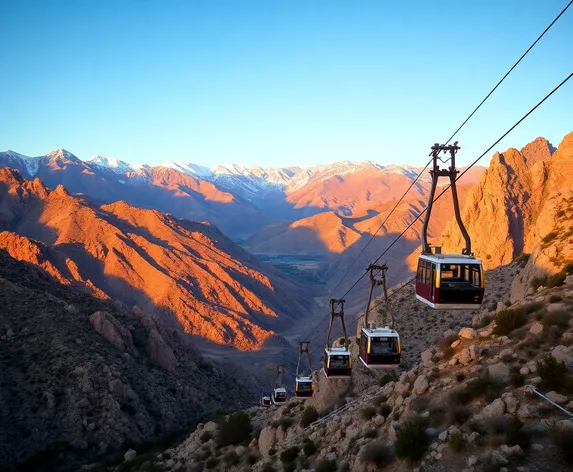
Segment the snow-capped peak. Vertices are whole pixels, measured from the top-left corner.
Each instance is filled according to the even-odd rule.
[[[96,155],[90,158],[86,162],[89,164],[108,169],[118,174],[124,174],[128,172],[132,172],[137,169],[143,167],[139,165],[132,165],[126,162],[113,158]]]
[[[64,149],[56,149],[45,155],[50,158],[63,158],[71,160],[79,160],[75,155],[68,151]]]
[[[207,167],[191,163],[187,163],[180,161],[167,161],[162,164],[163,167],[171,168],[178,171],[191,176],[196,177],[208,177],[212,176],[212,171]]]

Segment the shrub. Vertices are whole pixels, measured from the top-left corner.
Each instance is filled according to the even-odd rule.
[[[378,395],[374,400],[373,403],[375,406],[379,406],[387,401],[387,396],[383,394],[380,394],[382,395]]]
[[[450,422],[461,425],[465,424],[472,414],[472,412],[470,408],[463,406],[458,405],[450,408],[449,411]]]
[[[462,372],[457,372],[455,375],[456,380],[457,382],[461,382],[465,380],[466,377],[464,373]]]
[[[543,243],[547,244],[554,240],[558,235],[558,232],[554,231],[553,231],[549,233],[542,239],[542,240]]]
[[[493,317],[488,315],[484,316],[483,316],[480,322],[476,326],[476,328],[483,328],[487,326],[493,321]]]
[[[228,451],[223,457],[223,461],[228,464],[233,465],[235,465],[239,463],[240,459],[238,455],[235,451]]]
[[[564,384],[566,380],[566,375],[567,369],[563,362],[559,362],[550,354],[546,354],[541,360],[537,362],[537,368],[539,376],[541,377],[543,386],[551,390],[556,390],[561,388]]]
[[[519,418],[515,414],[509,421],[506,432],[506,443],[509,445],[518,445],[525,450],[529,448],[530,444],[530,436],[523,429],[523,424]]]
[[[518,388],[524,385],[525,383],[525,376],[521,374],[518,372],[512,372],[510,375],[510,383],[514,388]]]
[[[379,413],[385,418],[387,418],[390,414],[392,410],[392,408],[386,403],[384,403],[380,405],[379,409]]]
[[[363,419],[367,421],[373,418],[376,414],[376,408],[375,408],[371,406],[365,406],[361,411],[361,415]]]
[[[276,453],[277,452],[276,449],[272,448],[270,448],[268,452],[269,456],[274,456]]]
[[[316,468],[316,472],[336,472],[337,470],[337,465],[335,460],[329,460],[323,459],[318,463]]]
[[[278,423],[278,424],[283,431],[285,431],[294,423],[294,419],[290,417],[281,417]]]
[[[503,310],[497,313],[495,317],[496,325],[493,331],[494,335],[506,335],[515,329],[520,327],[524,325],[526,321],[526,317],[525,313],[523,309],[509,309],[507,310]]]
[[[557,295],[551,295],[548,300],[551,303],[556,303],[562,301],[562,297]]]
[[[523,309],[526,315],[540,311],[545,306],[543,303],[539,302],[533,302],[523,306]]]
[[[301,419],[301,425],[304,429],[305,428],[317,420],[318,420],[319,416],[318,412],[315,408],[311,406],[307,406],[304,410]]]
[[[218,443],[220,446],[224,446],[238,444],[248,439],[252,430],[252,427],[249,415],[245,412],[240,411],[231,414],[219,425]]]
[[[216,467],[219,463],[219,459],[215,457],[210,457],[205,463],[205,468],[208,469],[212,469]]]
[[[396,380],[396,375],[394,374],[388,373],[386,374],[380,378],[379,383],[380,386],[382,387],[395,380]]]
[[[466,402],[460,401],[462,405],[476,398],[485,397],[486,400],[491,401],[498,397],[501,387],[489,377],[486,373],[485,375],[481,375],[469,381],[463,391],[462,398],[466,400]]]
[[[567,274],[563,272],[559,272],[559,273],[551,275],[546,278],[545,286],[548,288],[554,288],[563,285],[564,282],[567,275]]]
[[[366,438],[372,439],[376,437],[377,437],[377,430],[375,429],[371,429],[367,431],[364,436]]]
[[[386,466],[394,460],[394,453],[391,447],[388,445],[378,441],[373,441],[366,445],[362,451],[360,458],[362,462],[375,465],[378,468]]]
[[[306,456],[311,456],[317,451],[317,447],[313,441],[309,440],[310,441],[305,442],[303,446],[303,451]]]
[[[422,420],[418,419],[414,419],[405,423],[402,429],[397,434],[397,438],[395,442],[395,448],[396,456],[403,459],[407,459],[411,461],[416,461],[421,459],[426,451],[428,446],[428,438],[425,431],[425,426]]]
[[[267,463],[264,467],[262,472],[275,472],[275,470],[272,464]]]
[[[199,438],[202,443],[204,443],[208,441],[213,437],[211,433],[207,431],[204,431],[200,436]]]
[[[280,458],[281,462],[286,463],[291,463],[295,461],[298,456],[300,449],[296,446],[292,446],[285,450],[280,454]]]
[[[454,451],[458,453],[462,451],[465,447],[466,444],[462,434],[458,432],[448,436],[448,443],[452,449]]]
[[[541,322],[545,328],[549,328],[553,326],[556,326],[560,328],[567,328],[571,317],[569,313],[565,311],[556,311],[554,312],[548,313],[542,318]]]
[[[567,464],[573,466],[573,430],[567,429],[559,429],[561,430],[556,430],[552,433],[551,437],[554,444],[559,449],[564,460]]]
[[[525,265],[528,261],[530,257],[530,254],[524,253],[523,253],[515,259],[514,262],[522,263],[522,265]]]
[[[455,351],[455,349],[450,346],[444,346],[442,349],[444,356],[445,359],[449,359],[450,358],[454,355]]]

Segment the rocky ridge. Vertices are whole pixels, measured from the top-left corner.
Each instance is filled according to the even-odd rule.
[[[165,326],[150,314],[136,307],[132,309],[117,301],[100,299],[70,286],[62,285],[50,274],[37,266],[11,258],[4,250],[0,250],[0,464],[0,470],[75,470],[89,461],[120,457],[130,446],[163,440],[187,430],[205,415],[219,410],[248,404],[253,387],[237,367],[226,366],[204,359],[178,330]],[[240,386],[237,377],[243,378]]]
[[[255,350],[275,336],[274,332],[287,325],[289,320],[304,312],[305,292],[282,274],[265,265],[232,242],[212,225],[180,219],[151,210],[138,209],[122,202],[98,206],[71,195],[61,185],[50,191],[40,179],[26,180],[18,172],[0,168],[0,241],[0,245],[14,258],[35,264],[47,271],[62,283],[85,289],[98,297],[118,299],[130,306],[136,305],[162,318],[163,322],[221,345],[231,345],[241,350]]]
[[[318,373],[314,374],[318,387],[314,397],[305,402],[294,398],[276,410],[258,408],[246,410],[255,429],[235,444],[222,446],[218,438],[233,420],[233,414],[226,421],[202,424],[182,443],[159,454],[148,455],[145,462],[125,462],[122,470],[175,470],[266,471],[275,470],[364,471],[385,469],[401,471],[499,471],[570,470],[573,439],[573,419],[531,391],[528,384],[541,392],[549,399],[573,413],[573,274],[559,286],[549,289],[543,288],[513,304],[499,302],[495,310],[478,313],[463,329],[443,331],[439,344],[422,352],[420,362],[396,377],[355,368],[352,380],[328,380]],[[311,407],[323,417],[315,416]]]

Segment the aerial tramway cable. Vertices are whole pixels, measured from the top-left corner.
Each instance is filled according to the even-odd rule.
[[[464,174],[495,147],[503,139],[529,116],[567,82],[573,77],[573,71],[560,83],[511,127],[486,150],[477,158],[457,177],[456,181],[460,179]],[[424,214],[426,210],[423,210],[394,240],[380,255],[372,264],[376,264],[392,247]],[[449,185],[433,200],[434,204],[449,189]],[[358,281],[342,296],[346,297],[351,290],[355,287]],[[358,280],[365,276],[363,274]]]

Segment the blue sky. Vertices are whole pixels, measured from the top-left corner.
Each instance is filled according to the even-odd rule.
[[[85,159],[97,153],[135,163],[157,164],[167,160],[184,160],[206,165],[232,162],[246,165],[285,166],[369,159],[383,163],[425,164],[431,143],[445,141],[496,82],[566,4],[567,0],[367,1],[208,0],[170,1],[147,0],[51,1],[3,0],[0,4],[0,147],[33,156],[62,147]],[[573,69],[573,10],[572,6],[456,138],[461,143],[460,164],[472,161]],[[573,130],[573,80],[496,148],[520,147],[541,134],[557,145],[563,136]]]

